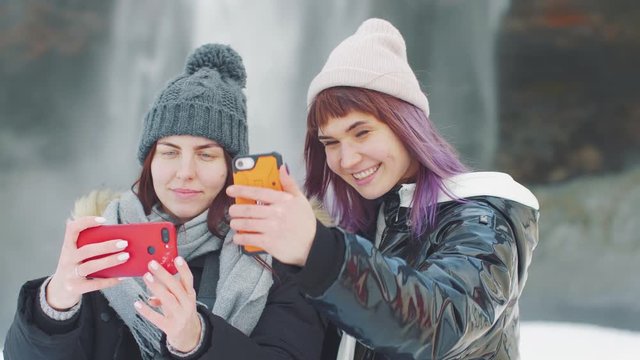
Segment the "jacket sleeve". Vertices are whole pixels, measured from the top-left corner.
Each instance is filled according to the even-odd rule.
[[[83,359],[82,355],[81,343],[88,345],[87,340],[91,338],[87,333],[91,331],[91,324],[86,324],[86,306],[81,307],[79,312],[70,319],[63,321],[59,321],[48,318],[39,305],[39,290],[45,278],[26,282],[21,289],[18,298],[18,306],[14,320],[8,331],[5,343],[4,352],[4,360],[25,359],[42,360]],[[82,335],[83,340],[79,341]]]
[[[324,228],[319,231],[305,267],[299,276],[303,287],[314,303],[331,321],[364,344],[379,352],[399,358],[459,358],[464,349],[492,328],[510,301],[517,297],[517,251],[513,231],[507,219],[493,208],[485,204],[471,202],[456,206],[440,215],[438,228],[426,239],[431,244],[425,258],[413,268],[402,258],[385,256],[369,241],[358,236]]]
[[[307,360],[320,359],[326,324],[315,309],[303,296],[298,285],[289,272],[293,268],[274,262],[274,284],[271,290],[264,310],[258,323],[250,336],[247,336],[218,316],[208,312],[205,319],[208,323],[209,330],[206,334],[207,338],[203,344],[204,351],[193,358],[200,359],[294,359]]]

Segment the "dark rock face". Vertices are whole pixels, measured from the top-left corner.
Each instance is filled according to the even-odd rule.
[[[500,142],[496,161],[498,166],[525,183],[548,183],[566,180],[583,175],[616,172],[640,162],[640,85],[640,24],[640,10],[635,2],[627,0],[607,2],[591,0],[547,0],[543,1],[514,1],[504,19],[499,36],[498,57],[500,129]]]
[[[540,202],[541,210],[539,235],[540,241],[535,251],[521,303],[521,315],[524,320],[542,320],[583,322],[628,329],[640,330],[640,306],[637,300],[640,289],[640,283],[636,279],[640,265],[640,243],[638,239],[640,224],[637,220],[640,212],[640,167],[612,174],[580,177],[555,186],[544,185],[531,188]]]
[[[94,96],[96,83],[105,80],[99,77],[98,69],[105,64],[101,60],[105,56],[110,24],[104,14],[110,13],[112,4],[96,0],[81,2],[51,2],[39,0],[31,0],[23,2],[12,1],[0,3],[0,79],[0,166],[6,169],[34,165],[31,157],[21,155],[34,153],[55,167],[64,163],[66,157],[58,155],[72,153],[67,137],[74,128],[74,119],[81,113],[89,119],[105,112],[104,99]]]

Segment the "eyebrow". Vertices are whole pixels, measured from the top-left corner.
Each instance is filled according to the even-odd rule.
[[[196,150],[200,150],[210,148],[217,147],[221,148],[221,146],[219,144],[215,143],[207,143],[209,144],[200,145],[193,148]],[[163,145],[171,147],[177,149],[181,149],[181,147],[177,145],[167,142],[158,142],[158,145]]]
[[[346,129],[346,131],[344,132],[349,132],[358,127],[366,124],[366,121],[357,121],[353,123]],[[318,140],[323,140],[332,139],[332,137],[319,135],[318,138]]]

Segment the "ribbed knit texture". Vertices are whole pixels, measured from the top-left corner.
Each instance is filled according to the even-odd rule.
[[[155,142],[161,138],[174,135],[188,135],[204,137],[215,141],[233,156],[248,153],[248,147],[246,98],[242,90],[246,82],[246,73],[240,56],[227,45],[207,44],[199,48],[188,58],[184,73],[168,83],[155,100],[145,117],[138,153],[138,160],[142,163]]]
[[[339,86],[348,86],[364,88],[381,92],[395,97],[410,103],[423,110],[428,117],[430,112],[427,98],[421,89],[418,81],[407,60],[406,47],[403,37],[395,27],[385,20],[373,18],[362,23],[354,35],[350,36],[338,45],[330,54],[322,70],[311,82],[307,96],[307,105],[310,106],[315,98],[324,89]]]

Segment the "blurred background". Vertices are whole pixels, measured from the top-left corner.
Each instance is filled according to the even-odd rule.
[[[634,0],[365,0],[359,1],[231,0],[0,0],[0,243],[0,345],[13,318],[19,287],[24,281],[54,272],[65,223],[76,198],[98,188],[127,190],[140,171],[135,157],[143,113],[166,82],[182,71],[187,54],[203,43],[216,42],[231,44],[244,59],[248,74],[247,89],[251,151],[256,152],[278,150],[298,180],[304,179],[302,152],[304,136],[307,86],[333,48],[368,17],[382,17],[394,23],[406,38],[409,60],[430,100],[433,120],[473,169],[505,171],[534,191],[541,203],[540,239],[521,304],[524,340],[526,324],[566,324],[612,329],[625,336],[640,331],[640,179],[640,8]],[[636,342],[634,358],[640,357],[640,345]],[[555,334],[547,326],[539,334]]]

